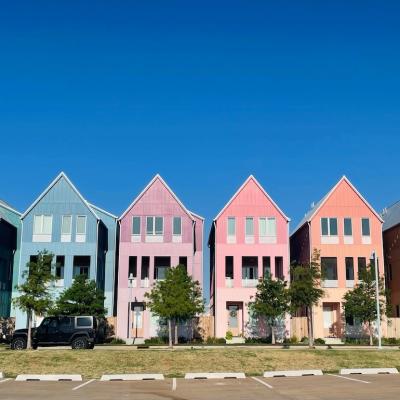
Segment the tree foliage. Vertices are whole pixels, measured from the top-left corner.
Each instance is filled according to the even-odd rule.
[[[55,306],[51,311],[52,314],[57,315],[90,315],[100,317],[104,317],[106,313],[106,309],[104,307],[104,303],[105,297],[103,291],[98,288],[95,281],[87,279],[86,275],[77,275],[75,278],[71,286],[63,291],[56,301]]]
[[[299,265],[293,265],[291,268],[291,282],[289,292],[292,314],[296,313],[299,309],[305,308],[307,311],[307,316],[310,348],[313,346],[313,328],[312,307],[318,303],[324,294],[321,284],[322,274],[321,276],[320,253],[317,249],[314,249],[310,263]]]
[[[270,275],[268,275],[261,280],[257,286],[257,291],[253,301],[249,304],[249,308],[254,314],[256,316],[265,318],[267,322],[271,327],[272,339],[272,344],[275,344],[275,329],[277,320],[284,317],[285,313],[289,311],[289,295],[286,282],[278,279],[272,279]]]
[[[153,314],[161,318],[168,320],[169,334],[169,345],[172,346],[172,322],[184,321],[192,318],[204,311],[204,302],[199,282],[194,280],[188,275],[184,266],[178,265],[177,267],[168,269],[165,279],[156,281],[151,291],[146,293],[147,305]]]
[[[358,318],[362,323],[367,325],[370,339],[370,345],[373,345],[373,324],[377,318],[376,295],[376,286],[375,271],[373,265],[369,264],[367,268],[359,272],[359,280],[357,284],[353,289],[348,291],[343,297],[344,303],[343,302],[344,313],[346,317]],[[378,278],[378,288],[380,297],[379,304],[381,319],[387,312],[385,297],[385,290],[383,278]]]
[[[28,322],[28,330],[27,347],[31,349],[31,333],[33,312],[37,315],[44,315],[53,304],[53,300],[51,290],[51,284],[55,279],[55,277],[52,273],[52,267],[53,255],[45,250],[38,253],[35,260],[27,263],[27,269],[23,272],[22,277],[24,281],[19,285],[16,286],[17,291],[22,294],[13,300],[14,305],[19,308],[27,314]]]

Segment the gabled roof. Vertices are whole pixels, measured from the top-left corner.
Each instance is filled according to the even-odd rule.
[[[341,179],[337,182],[329,192],[308,211],[292,233],[291,236],[297,232],[305,223],[310,222],[313,217],[326,202],[333,193],[337,188],[343,181],[347,183],[359,197],[364,203],[375,215],[382,223],[383,221],[381,217],[366,200],[349,180],[344,174]]]
[[[149,183],[143,190],[134,200],[119,218],[119,220],[123,219],[125,216],[130,210],[143,196],[147,191],[157,180],[161,182],[162,184],[169,192],[189,217],[190,219],[194,221],[193,215],[192,214],[183,204],[175,194],[172,190],[162,178],[159,174],[156,174],[152,180]]]
[[[26,216],[40,201],[55,185],[61,178],[64,178],[69,185],[82,201],[97,220],[99,220],[100,219],[93,209],[89,204],[83,197],[64,172],[61,172],[50,184],[41,194],[31,205],[26,211],[22,214],[21,219],[25,218]]]
[[[111,218],[118,219],[118,217],[111,213],[91,203],[89,203],[90,207],[94,208],[94,209],[111,217]]]
[[[234,200],[250,181],[253,181],[263,193],[279,212],[289,223],[290,219],[290,218],[287,217],[274,201],[264,189],[261,185],[256,179],[253,175],[250,175],[232,197],[221,210],[218,214],[214,219],[215,222],[221,215],[225,210]]]
[[[205,218],[191,211],[188,212],[193,216],[202,220],[203,222],[205,219]]]
[[[383,231],[387,230],[399,224],[400,224],[400,201],[397,201],[397,202],[390,206],[384,209],[383,213],[382,211],[382,216],[384,220],[383,227]]]
[[[0,199],[0,206],[1,206],[10,211],[13,212],[18,215],[21,216],[21,213],[16,210],[9,205],[9,204],[4,201]]]

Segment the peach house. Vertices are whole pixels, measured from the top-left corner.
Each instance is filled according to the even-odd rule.
[[[380,275],[384,275],[382,232],[382,220],[380,216],[357,190],[344,175],[339,181],[305,216],[290,237],[290,251],[292,263],[309,263],[313,248],[321,251],[321,266],[325,279],[322,283],[325,293],[319,305],[313,308],[314,326],[314,337],[327,338],[333,343],[344,336],[357,336],[362,329],[358,322],[352,318],[344,319],[342,303],[344,294],[357,283],[358,271],[369,264],[373,251],[377,254]]]
[[[210,309],[215,318],[215,337],[225,337],[227,331],[231,331],[234,337],[243,336],[266,336],[267,332],[260,321],[255,321],[248,312],[248,304],[255,294],[258,280],[268,273],[275,277],[288,280],[289,252],[289,219],[271,198],[254,177],[250,176],[219,213],[213,221],[209,237],[210,257]]]
[[[117,317],[117,336],[132,342],[140,343],[146,338],[166,335],[166,325],[160,321],[146,308],[144,295],[152,286],[155,281],[164,278],[167,268],[173,267],[179,264],[184,265],[191,276],[202,284],[203,232],[204,219],[188,210],[160,176],[156,175],[122,215],[119,219],[120,229]],[[179,335],[185,335],[184,331]]]

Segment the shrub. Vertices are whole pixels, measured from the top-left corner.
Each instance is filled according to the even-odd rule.
[[[232,340],[233,336],[233,333],[231,331],[227,331],[226,334],[225,338],[227,339],[225,340]]]
[[[160,345],[168,344],[168,337],[164,337],[164,336],[162,337],[152,337],[149,339],[145,339],[145,344]]]
[[[225,338],[208,337],[205,343],[209,345],[216,344],[226,344],[226,342]]]
[[[126,344],[126,341],[124,339],[117,337],[113,338],[109,343],[114,345],[118,345],[122,344],[120,345]]]
[[[269,336],[265,338],[259,338],[251,337],[245,338],[245,343],[254,344],[271,344],[271,336]]]
[[[325,345],[325,340],[321,338],[318,338],[314,340],[314,344],[317,345]]]
[[[295,344],[299,342],[299,341],[296,335],[293,335],[289,340],[290,343]]]
[[[309,344],[309,338],[307,337],[302,337],[300,342],[304,344]]]

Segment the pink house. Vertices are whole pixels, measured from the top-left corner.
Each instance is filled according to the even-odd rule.
[[[231,331],[235,337],[240,336],[261,336],[267,333],[260,322],[253,319],[248,313],[248,304],[256,292],[256,288],[259,278],[268,273],[275,277],[288,280],[289,254],[289,220],[254,177],[250,176],[219,213],[213,222],[209,238],[210,256],[210,303],[211,311],[215,318],[215,337],[225,337],[227,331]]]
[[[117,336],[132,341],[140,342],[145,338],[153,337],[166,334],[166,328],[145,306],[145,299],[144,295],[152,286],[155,280],[164,278],[167,268],[173,267],[179,264],[186,266],[188,273],[202,284],[203,272],[202,268],[203,258],[203,231],[204,219],[188,210],[160,176],[156,175],[122,215],[119,219],[120,229],[117,317]]]
[[[290,240],[291,260],[295,263],[308,263],[314,248],[321,251],[321,267],[326,278],[322,283],[325,293],[319,305],[313,309],[314,323],[314,334],[316,338],[327,338],[333,343],[345,335],[350,336],[356,336],[361,330],[360,325],[352,318],[344,319],[342,306],[344,294],[356,285],[358,278],[358,271],[370,263],[370,259],[374,251],[377,255],[380,274],[384,276],[382,233],[382,220],[380,216],[350,182],[344,175],[339,181],[305,216],[292,234]]]

